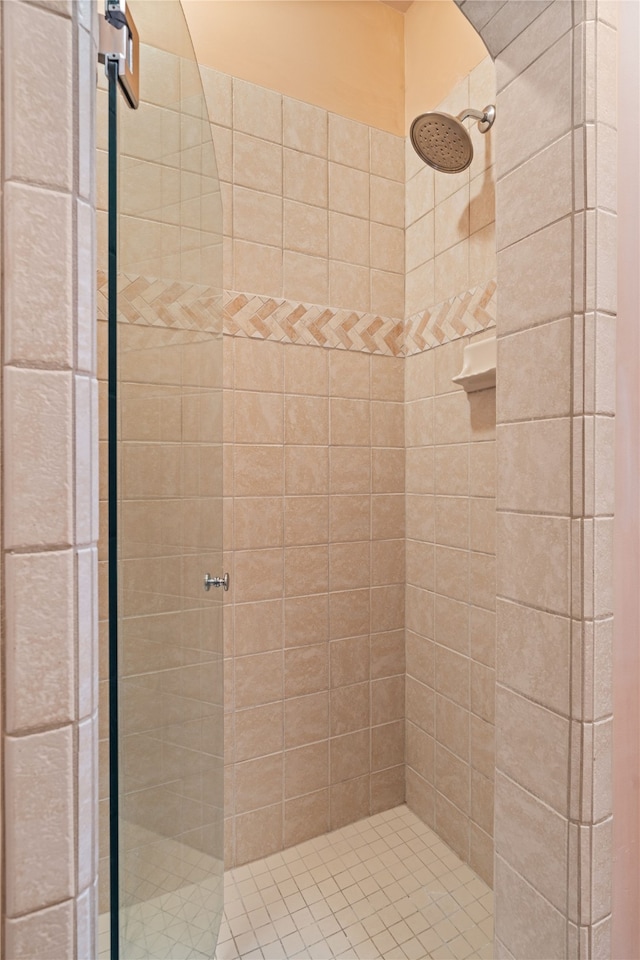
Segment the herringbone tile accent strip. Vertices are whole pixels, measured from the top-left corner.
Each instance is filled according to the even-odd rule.
[[[229,335],[334,348],[393,356],[401,356],[403,347],[403,323],[401,319],[381,317],[377,315],[271,298],[250,294],[224,292],[224,332]]]
[[[210,331],[220,333],[222,324],[222,297],[211,287],[177,281],[123,275],[118,278],[120,320],[134,325],[151,326],[188,330]],[[108,286],[107,275],[104,271],[98,271],[98,289],[97,302],[99,319],[107,319]]]
[[[319,346],[398,357],[412,355],[442,344],[493,327],[496,321],[497,285],[495,279],[404,320],[360,312],[248,294],[224,291],[222,303],[214,288],[175,281],[122,275],[119,279],[119,302],[122,321],[137,325],[220,332],[220,309],[223,313],[223,330],[226,335]],[[98,271],[98,318],[107,319],[107,277],[105,271]]]
[[[414,315],[405,321],[405,346],[404,355],[409,356],[439,345],[496,326],[497,286],[496,280],[492,279],[483,285],[465,292],[434,307]]]

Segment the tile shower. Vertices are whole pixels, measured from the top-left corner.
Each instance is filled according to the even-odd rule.
[[[493,658],[492,516],[495,391],[469,406],[465,394],[450,382],[466,340],[495,323],[492,155],[482,149],[469,172],[452,177],[453,192],[410,155],[407,140],[202,67],[216,148],[225,217],[224,536],[232,587],[225,605],[225,754],[226,867],[256,860],[405,801],[490,883],[491,877]],[[442,109],[454,110],[471,95],[487,103],[495,97],[493,67],[488,58],[454,90]],[[469,487],[470,460],[478,479]]]
[[[489,3],[460,0],[459,4],[483,37],[497,65],[499,110],[509,111],[516,155],[498,167],[498,253],[500,288],[501,371],[513,384],[514,361],[531,349],[545,366],[563,353],[549,381],[565,398],[543,419],[526,419],[530,408],[521,394],[519,411],[498,405],[497,665],[499,701],[497,758],[497,949],[500,955],[606,956],[611,955],[611,816],[610,775],[612,597],[611,546],[611,443],[606,429],[614,411],[616,296],[615,265],[615,56],[617,4],[602,0],[586,3]],[[56,944],[56,955],[91,954],[92,931],[88,899],[68,883],[80,810],[73,798],[77,785],[64,773],[76,763],[77,743],[63,755],[47,758],[65,808],[65,832],[50,833],[50,821],[43,814],[50,794],[40,788],[41,768],[25,768],[23,783],[30,795],[29,821],[22,806],[4,805],[5,823],[19,870],[6,872],[5,947],[27,957],[42,955],[42,936]],[[92,106],[85,101],[96,71],[85,42],[72,75],[58,74],[63,90],[37,69],[54,29],[77,24],[91,27],[90,6],[61,1],[54,5],[10,4],[2,11],[6,76],[20,76],[52,146],[48,160],[62,144],[58,171],[70,174],[69,121],[61,122],[60,104],[77,105],[81,176],[88,174]],[[42,138],[32,111],[17,111],[8,86],[3,89],[3,136],[14,151],[2,174],[6,180],[26,177],[20,161],[42,160]],[[555,728],[561,763],[554,763],[554,777],[564,788],[551,807],[540,795],[550,780],[547,767],[530,751],[522,752],[523,736],[542,719]],[[28,461],[28,491],[51,492],[51,431]],[[88,649],[89,628],[72,641],[67,631],[56,639],[55,653],[73,670]],[[34,650],[31,638],[18,648],[16,623],[6,623],[5,665],[12,670],[19,652]],[[86,489],[82,471],[66,457],[54,477],[77,491]],[[6,747],[35,748],[42,734],[13,730],[5,723]],[[61,287],[48,286],[58,305],[77,294],[76,277],[54,274]],[[540,590],[547,590],[549,547],[557,590],[550,609],[535,609]],[[4,505],[24,520],[23,500],[5,480]],[[78,277],[87,296],[93,276],[90,257],[78,259]],[[46,345],[30,339],[40,381]],[[26,25],[14,43],[7,17],[22,16]],[[62,336],[67,338],[74,323],[73,310],[60,312]],[[51,611],[59,610],[64,591],[46,597]],[[54,218],[29,226],[48,237]],[[15,910],[15,901],[29,891],[27,913]],[[569,316],[571,350],[565,350],[567,325],[553,325]],[[69,411],[59,417],[64,430],[74,430]],[[93,200],[88,199],[84,226],[89,234]],[[522,484],[527,464],[535,473],[535,483]],[[3,283],[12,292],[15,279],[6,271]],[[24,317],[5,316],[12,330]],[[14,771],[9,763],[4,774],[10,788]],[[532,86],[540,109],[532,114]],[[5,263],[16,248],[5,243]],[[24,456],[6,460],[23,467]],[[56,877],[53,891],[42,879]],[[36,845],[38,857],[25,856]]]
[[[440,179],[413,157],[405,140],[213,71],[202,70],[214,125],[227,208],[225,330],[225,541],[233,585],[226,609],[226,765],[227,865],[253,860],[397,804],[406,799],[490,883],[492,873],[494,620],[495,390],[468,399],[450,380],[461,367],[464,342],[495,324],[495,253],[491,143],[480,142],[472,168],[461,175]],[[441,108],[457,113],[471,96],[482,103],[495,100],[494,67],[488,58],[458,85]],[[404,259],[409,300],[404,303]]]
[[[253,576],[256,551],[271,561],[270,576],[248,590],[267,590],[267,596],[231,597],[227,613],[227,720],[228,742],[227,853],[229,864],[240,864],[303,839],[299,826],[317,833],[375,810],[375,776],[401,766],[399,756],[406,761],[406,791],[411,805],[412,780],[424,807],[416,811],[488,880],[492,871],[493,733],[492,688],[495,650],[493,619],[494,546],[488,521],[495,492],[493,397],[488,395],[466,425],[456,417],[462,402],[436,370],[451,371],[464,339],[492,327],[495,322],[495,243],[493,227],[493,157],[485,152],[466,183],[442,185],[420,172],[402,140],[369,128],[369,161],[365,161],[363,125],[332,118],[315,108],[254,87],[257,109],[251,109],[252,85],[203,69],[206,88],[217,97],[212,117],[227,217],[225,245],[226,326],[228,356],[226,389],[236,394],[267,394],[272,416],[262,425],[259,419],[269,407],[251,411],[249,397],[239,440],[234,417],[226,416],[226,440],[234,454],[225,458],[226,536],[234,582],[238,582],[236,562]],[[283,617],[304,599],[325,596],[327,613],[325,639],[287,647],[286,633],[280,633],[280,647],[239,653],[234,632],[238,608],[259,605],[261,615],[280,604]],[[331,604],[339,594],[368,594],[371,602],[378,587],[405,589],[406,650],[391,637],[381,676],[375,676],[372,604],[367,631],[363,608],[348,609],[354,619],[345,636],[331,634]],[[331,579],[331,519],[340,498],[369,500],[369,533],[361,516],[342,516],[355,526],[344,543],[359,545],[358,561],[369,553],[369,581],[339,591]],[[522,248],[535,248],[536,237],[528,238],[528,232],[544,228],[564,250],[565,207],[552,197],[549,212],[534,204],[531,226],[514,216],[498,241],[506,279],[505,302],[517,300],[511,269]],[[369,678],[354,673],[334,689],[359,687],[343,733],[331,678],[330,646],[353,640],[369,645]],[[276,491],[258,490],[272,522],[266,545],[236,539],[243,522],[251,537],[261,538],[250,512],[255,491],[239,493],[234,484],[235,467],[253,446],[258,475],[269,481],[281,473]],[[406,536],[406,576],[395,582],[376,583],[372,576],[374,554]],[[329,354],[324,361],[309,361],[328,368],[313,381],[313,392],[287,391],[286,369],[298,366],[288,355],[304,355]],[[372,711],[375,683],[400,678],[408,693],[400,716],[384,714],[382,724]],[[331,461],[341,447],[356,455],[357,472],[347,480],[357,484],[368,470],[369,491],[331,489]],[[286,517],[306,498],[325,510],[326,522],[298,534],[303,540],[286,542]],[[347,432],[340,441],[332,432],[332,401],[351,402],[350,417],[358,411],[361,427],[369,430],[368,444],[356,444]],[[355,371],[368,353],[368,397],[363,376],[355,396],[336,383],[332,393],[331,365],[338,366],[343,353]],[[236,669],[257,669],[260,682],[272,683],[267,702],[243,704]],[[288,435],[286,409],[314,399],[308,443],[295,442],[293,428]],[[345,738],[363,747],[357,776],[343,777],[339,764],[332,768],[331,758]],[[405,405],[404,424],[387,425],[382,443],[373,434],[374,404]],[[287,706],[313,706],[302,745],[287,742]],[[397,733],[380,769],[375,768],[372,745],[376,728],[404,727],[405,743],[401,748]],[[528,605],[522,570],[506,564],[498,592]],[[251,191],[262,194],[262,209],[271,209],[272,217],[247,229],[246,205]],[[434,557],[434,579],[412,584],[411,554]],[[361,149],[357,158],[331,150],[331,124],[337,145],[341,126]],[[562,4],[551,4],[544,27],[559,36],[568,29]],[[305,751],[310,766],[302,767],[303,789],[292,774],[287,787],[287,763],[293,751]],[[401,264],[395,230],[400,230],[397,184],[404,187],[406,199],[405,239]],[[304,550],[309,567],[287,580],[286,550]],[[518,790],[507,796],[507,780],[501,777],[503,823],[517,816]],[[566,292],[559,277],[549,289],[544,311],[564,309]],[[560,134],[536,164],[565,164],[564,144]],[[286,688],[287,661],[297,663],[304,666],[289,673],[299,679],[322,685],[322,689]],[[271,741],[263,751],[264,727],[253,723],[262,716],[283,718]],[[501,767],[529,790],[529,777],[506,757],[504,737]],[[520,709],[520,700],[502,691],[503,727]],[[522,612],[517,603],[502,603],[502,633],[520,629],[505,618]],[[259,385],[255,378],[273,345],[276,364],[266,364],[276,378]],[[264,776],[258,798],[243,776],[252,763]],[[527,698],[532,693],[504,674],[515,669],[503,647],[503,678]],[[539,521],[520,515],[503,500],[503,509],[514,511],[512,523],[530,532]],[[240,369],[251,349],[264,351],[250,378]],[[515,879],[508,862],[503,830],[500,883]],[[375,500],[391,509],[380,528],[373,525]],[[505,352],[519,346],[516,336],[500,345],[509,370],[518,364]],[[445,474],[453,486],[439,488],[437,462],[450,459]],[[446,569],[466,570],[462,597]],[[498,421],[518,420],[528,408],[526,401],[519,412],[504,407]],[[502,173],[503,189],[517,190],[518,171]],[[538,894],[512,884],[513,896],[537,903]],[[373,490],[375,471],[384,463],[384,482],[393,489]],[[260,619],[260,631],[244,628],[255,644],[273,621]],[[421,743],[422,771],[412,761],[411,738]],[[304,492],[287,492],[287,474],[301,478]],[[302,624],[315,626],[319,606],[307,608]],[[488,60],[467,84],[487,82]],[[386,193],[386,213],[374,198],[373,184]],[[323,405],[327,409],[326,434],[315,414]],[[385,237],[385,258],[374,252],[376,238]],[[527,68],[527,57],[516,37],[514,51]],[[399,482],[397,449],[403,450],[404,476]],[[381,394],[371,391],[384,380],[395,385]],[[541,273],[546,253],[529,259]],[[528,878],[527,855],[514,866]],[[517,928],[504,928],[506,939],[524,936]],[[457,671],[456,697],[451,696],[451,672]],[[523,323],[533,323],[520,296]],[[276,667],[267,675],[259,668],[268,661]],[[328,187],[324,200],[313,202],[322,194],[324,173]],[[281,102],[282,127],[278,127],[276,100]],[[455,112],[456,92],[444,106]],[[358,263],[363,246],[369,250],[366,263]],[[239,838],[238,827],[252,824],[253,828]],[[328,475],[321,492],[316,489],[325,469]],[[394,431],[403,429],[404,438],[389,440]],[[511,516],[503,513],[503,538]],[[502,540],[504,565],[510,541]],[[606,311],[598,321],[603,332],[607,322]],[[509,159],[511,164],[524,163],[524,155]],[[301,180],[286,174],[297,167]],[[281,434],[272,428],[281,415]],[[502,74],[502,88],[514,78]],[[384,158],[383,144],[396,159]],[[322,518],[322,509],[304,515]],[[610,33],[605,17],[600,33]],[[308,791],[307,772],[316,788]],[[559,922],[548,941],[559,936]],[[293,592],[301,586],[310,591],[299,595]],[[398,281],[407,271],[404,291]],[[416,528],[401,525],[411,517]],[[430,766],[424,765],[424,756],[434,757]],[[425,408],[412,415],[412,404]],[[456,423],[461,435],[448,432]],[[465,221],[464,198],[470,203]],[[236,366],[236,352],[245,356]],[[559,361],[569,363],[564,350]],[[607,735],[604,723],[597,732]],[[394,634],[396,627],[379,633]]]

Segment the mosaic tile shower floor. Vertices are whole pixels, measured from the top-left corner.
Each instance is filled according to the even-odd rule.
[[[301,960],[305,958],[353,960],[448,958],[492,958],[493,904],[492,891],[428,828],[403,805],[225,874],[225,912],[215,960],[262,958],[269,960]]]
[[[214,960],[302,960],[306,958],[352,960],[471,960],[491,960],[493,935],[493,891],[405,806],[400,806],[225,873],[225,910]],[[181,956],[188,960],[210,960],[210,954],[202,951],[202,932],[185,927]],[[178,957],[173,950],[162,956]]]

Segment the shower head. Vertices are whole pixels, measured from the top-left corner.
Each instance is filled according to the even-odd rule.
[[[478,120],[478,127],[482,133],[487,133],[495,119],[495,106],[489,104],[482,112],[471,109],[464,110],[457,118],[445,113],[433,112],[418,116],[412,123],[410,133],[412,145],[422,160],[440,172],[449,173],[457,173],[466,169],[471,163],[473,156],[473,148],[470,136],[462,121],[470,117]]]

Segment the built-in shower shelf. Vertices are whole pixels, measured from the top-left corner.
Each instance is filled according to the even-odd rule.
[[[464,349],[463,356],[463,366],[461,372],[453,378],[453,382],[460,384],[469,393],[494,387],[496,383],[496,337],[491,338],[467,345]]]

